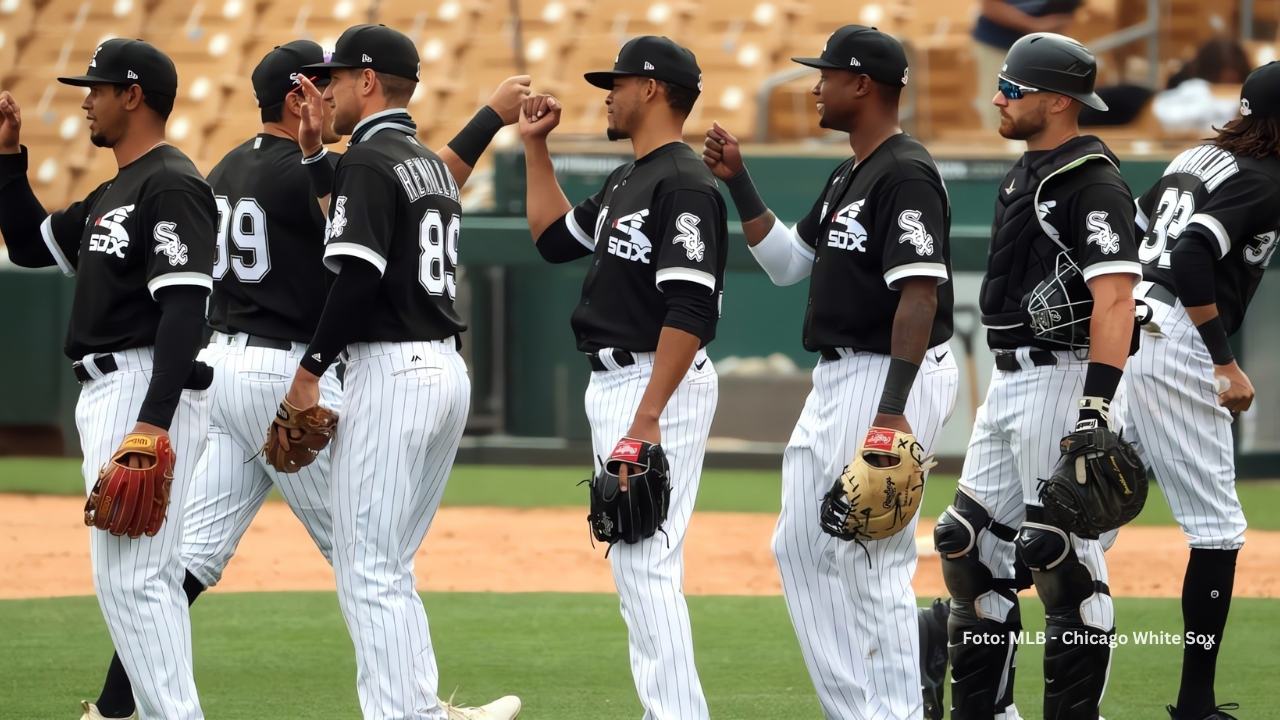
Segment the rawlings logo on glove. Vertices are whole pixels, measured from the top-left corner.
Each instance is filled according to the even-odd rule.
[[[925,473],[937,464],[926,454],[914,435],[887,428],[871,427],[854,458],[824,497],[820,510],[819,522],[823,531],[837,538],[854,541],[878,540],[893,536],[905,528],[916,515],[923,495]]]
[[[635,543],[653,536],[667,519],[671,488],[667,458],[661,446],[625,436],[619,441],[599,472],[588,481],[590,486],[590,513],[588,517],[589,526],[596,540],[612,544],[618,542]],[[629,466],[626,490],[622,490],[619,477],[623,465]]]

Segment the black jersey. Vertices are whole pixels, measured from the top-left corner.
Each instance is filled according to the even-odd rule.
[[[1235,156],[1213,145],[1202,145],[1184,151],[1167,167],[1161,180],[1137,200],[1137,226],[1143,233],[1139,254],[1145,278],[1171,289],[1176,290],[1169,256],[1184,232],[1193,227],[1212,242],[1216,258],[1214,277],[1216,303],[1228,334],[1235,333],[1240,327],[1249,304],[1274,253],[1280,224],[1280,158],[1255,159]]]
[[[232,150],[215,166],[209,176],[218,211],[217,251],[213,268],[214,287],[209,306],[209,325],[225,333],[244,332],[259,336],[305,342],[313,335],[325,301],[327,274],[322,262],[326,223],[312,188],[308,170],[301,163],[301,151],[295,141],[262,133]],[[336,163],[339,156],[331,152],[321,161]]]
[[[886,140],[862,161],[848,160],[838,167],[812,209],[795,227],[796,235],[813,250],[814,258],[803,331],[803,347],[811,351],[844,347],[884,354],[891,352],[892,327],[900,296],[896,284],[909,277],[935,277],[938,282],[938,302],[928,345],[934,346],[952,336],[953,291],[950,282],[950,209],[942,179],[928,151],[911,136],[901,133]]]
[[[351,342],[439,340],[455,336],[466,328],[454,307],[458,245],[461,226],[461,209],[458,186],[441,158],[418,142],[407,113],[397,110],[365,118],[354,130],[350,148],[337,164],[334,191],[331,198],[328,238],[324,253],[325,266],[335,272],[350,257],[372,263],[382,277],[368,317]]]
[[[608,347],[641,352],[655,351],[667,311],[661,287],[667,281],[684,281],[703,286],[719,300],[722,295],[726,256],[727,212],[713,176],[699,157],[683,142],[672,142],[612,171],[601,191],[574,208],[565,218],[570,234],[539,238],[540,253],[559,262],[594,255],[583,285],[581,299],[570,319],[579,350],[591,352]],[[714,318],[701,340],[703,347],[714,338]],[[565,247],[546,248],[542,244],[560,241]]]
[[[211,288],[216,229],[216,211],[211,189],[190,160],[179,149],[163,143],[120,170],[114,179],[99,186],[82,201],[49,215],[40,228],[46,244],[62,272],[77,278],[65,349],[66,356],[77,360],[88,354],[117,351],[154,344],[161,311],[154,294],[162,288],[183,285]]]
[[[1055,272],[1062,253],[1079,267],[1085,283],[1095,277],[1113,273],[1128,273],[1140,276],[1132,196],[1118,169],[1118,160],[1097,137],[1081,135],[1052,150],[1026,152],[1004,177],[996,199],[987,267],[980,292],[980,306],[991,349],[1013,349],[1024,346],[1061,351],[1062,345],[1038,339],[1025,322],[1025,295]],[[1022,315],[1022,321],[1006,322],[1012,315]]]

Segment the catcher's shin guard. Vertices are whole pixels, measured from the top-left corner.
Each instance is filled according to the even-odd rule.
[[[977,545],[980,532],[990,532],[1002,542],[1012,542],[1016,536],[1013,529],[993,521],[986,509],[961,489],[953,502],[941,516],[934,532],[935,545],[942,557],[942,572],[952,599],[948,624],[949,658],[952,666],[951,717],[955,720],[990,720],[996,712],[1012,705],[1014,666],[1017,638],[1021,625],[1017,593],[1019,580],[993,577],[991,570],[980,561]]]
[[[1098,720],[1099,706],[1107,680],[1114,633],[1081,626],[1069,627],[1052,622],[1046,625],[1044,668],[1045,683],[1044,720]]]

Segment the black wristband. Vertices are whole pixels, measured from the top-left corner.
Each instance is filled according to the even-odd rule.
[[[919,369],[918,365],[906,359],[895,356],[891,359],[877,412],[892,415],[902,415],[911,389]]]
[[[320,198],[332,194],[335,172],[333,165],[327,159],[328,149],[323,147],[316,154],[303,158],[302,163],[308,171],[315,198]]]
[[[1109,410],[1111,401],[1114,397],[1123,374],[1122,370],[1106,363],[1090,362],[1086,372],[1083,394],[1084,398],[1081,402],[1078,417],[1080,421],[1092,420],[1110,426]]]
[[[1236,360],[1230,346],[1226,331],[1220,315],[1219,315],[1195,327],[1208,350],[1215,365],[1228,365]]]
[[[725,182],[742,221],[754,220],[769,210],[760,195],[745,166],[742,171]]]
[[[492,108],[486,105],[480,108],[464,128],[448,143],[448,147],[468,166],[474,167],[494,137],[505,125],[500,115]]]

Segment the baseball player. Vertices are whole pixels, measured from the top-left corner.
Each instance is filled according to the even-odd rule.
[[[322,47],[302,39],[272,49],[258,64],[251,77],[263,122],[262,132],[229,152],[209,175],[220,215],[209,323],[216,330],[201,358],[216,369],[208,446],[197,467],[187,501],[182,557],[187,576],[184,585],[190,600],[218,581],[242,537],[273,486],[278,488],[327,561],[331,557],[332,533],[328,452],[321,453],[312,464],[295,473],[279,472],[258,455],[262,426],[272,419],[318,321],[328,283],[322,261],[325,218],[315,197],[327,203],[338,153],[324,153],[317,164],[303,164],[299,141],[310,148],[339,141],[332,125],[332,105],[321,100],[309,101],[297,79],[305,65],[324,62]],[[134,707],[131,686],[119,659],[114,657],[97,704],[85,703],[85,720],[131,717]],[[484,112],[498,113],[504,124],[513,122],[527,87],[527,77],[515,77],[502,84]],[[341,387],[333,367],[320,380],[322,404],[336,410],[341,404]],[[457,177],[466,166],[451,149],[441,150]],[[312,109],[321,113],[318,129],[301,125]]]
[[[813,91],[822,127],[848,133],[853,156],[834,170],[809,213],[790,229],[763,204],[743,164],[737,139],[717,124],[707,134],[703,160],[730,188],[752,254],[776,285],[790,285],[812,276],[802,335],[805,349],[820,354],[810,394],[783,456],[782,508],[772,541],[787,605],[812,680],[827,718],[919,718],[921,713],[916,607],[911,581],[917,562],[914,534],[917,512],[899,534],[854,545],[823,533],[817,512],[823,497],[873,427],[913,432],[927,452],[955,406],[958,370],[947,342],[952,334],[953,291],[950,281],[950,209],[942,179],[927,149],[898,127],[898,101],[909,75],[906,54],[898,40],[873,28],[850,24],[833,32],[819,58],[792,58],[822,73]]]
[[[334,131],[351,137],[350,146],[336,166],[323,263],[337,274],[284,400],[295,409],[311,409],[323,402],[323,378],[341,354],[346,364],[340,425],[331,452],[332,557],[340,604],[355,646],[359,700],[366,719],[466,720],[510,720],[520,712],[520,700],[510,695],[479,708],[452,708],[436,695],[439,676],[424,609],[414,584],[414,556],[439,505],[468,415],[470,381],[457,347],[464,324],[454,309],[455,276],[461,217],[458,181],[451,164],[465,177],[504,120],[490,108],[482,110],[450,145],[451,162],[418,144],[415,123],[405,108],[418,82],[419,60],[415,45],[403,34],[381,25],[360,25],[347,29],[338,40],[331,61],[306,65],[302,70],[330,77],[322,101],[334,104]],[[305,162],[321,157],[324,146],[301,137]],[[299,78],[310,108],[322,100],[309,78]],[[320,129],[313,113],[307,114],[312,131]]]
[[[555,177],[545,138],[558,124],[562,106],[548,95],[529,99],[519,120],[526,153],[528,222],[539,253],[550,263],[592,258],[571,323],[578,349],[585,353],[593,373],[584,399],[598,468],[630,440],[658,444],[666,452],[671,486],[669,510],[663,532],[638,542],[613,544],[609,558],[628,634],[632,675],[647,720],[696,720],[709,714],[694,661],[690,622],[683,594],[683,543],[695,500],[710,427],[718,396],[718,378],[704,347],[714,338],[725,265],[726,210],[713,176],[681,140],[683,125],[701,90],[701,73],[693,53],[664,37],[644,36],[629,40],[621,49],[612,71],[588,72],[586,81],[607,91],[608,137],[630,139],[636,159],[614,170],[598,193],[574,207],[566,199]],[[626,469],[619,474],[626,491]]]
[[[205,303],[211,286],[217,221],[213,194],[188,157],[165,141],[165,127],[178,87],[173,61],[152,45],[138,40],[112,39],[97,46],[85,75],[59,78],[62,83],[88,87],[85,108],[93,144],[113,150],[119,167],[117,175],[71,207],[46,215],[26,182],[27,152],[19,147],[20,108],[8,93],[0,93],[0,223],[14,263],[30,267],[55,266],[77,281],[65,350],[83,387],[76,411],[91,509],[100,498],[95,480],[109,460],[141,465],[136,459],[120,458],[115,449],[153,444],[159,468],[163,445],[171,445],[176,461],[168,494],[155,496],[158,504],[172,506],[155,535],[135,538],[91,529],[91,558],[99,603],[125,670],[138,681],[134,690],[142,719],[197,720],[203,717],[192,673],[190,629],[179,551],[183,530],[182,503],[206,441],[209,414],[207,369],[194,361],[201,342]],[[111,514],[103,503],[90,515]],[[127,504],[124,492],[110,500]]]
[[[1231,600],[1237,553],[1243,544],[1246,522],[1236,491],[1231,426],[1232,414],[1248,409],[1254,397],[1253,387],[1235,359],[1227,339],[1241,327],[1248,306],[1275,251],[1280,222],[1274,211],[1280,201],[1280,65],[1274,62],[1252,72],[1242,87],[1240,116],[1221,129],[1213,140],[1185,151],[1168,166],[1162,178],[1137,201],[1137,228],[1143,233],[1138,252],[1145,272],[1137,293],[1153,311],[1140,348],[1129,365],[1127,418],[1130,435],[1157,477],[1191,548],[1182,595],[1183,619],[1187,635],[1212,639],[1207,643],[1184,642],[1181,682],[1176,706],[1167,708],[1175,720],[1230,720],[1229,706],[1217,706],[1214,691],[1216,662]]]
[[[1105,111],[1106,106],[1093,91],[1097,64],[1089,49],[1064,36],[1039,32],[1021,39],[1009,50],[993,102],[1000,110],[1002,137],[1026,142],[1027,151],[1000,183],[980,304],[996,364],[985,401],[978,412],[955,499],[939,519],[934,535],[945,581],[952,597],[948,632],[952,667],[951,718],[963,720],[1019,717],[1012,701],[1015,642],[1021,626],[1016,591],[1028,585],[1015,574],[1015,555],[1029,569],[1046,611],[1044,718],[1095,718],[1106,682],[1115,623],[1103,550],[1115,538],[1114,530],[1095,540],[1079,537],[1049,523],[1037,493],[1037,479],[1048,478],[1059,458],[1059,439],[1076,430],[1115,426],[1109,413],[1134,336],[1134,285],[1141,274],[1133,228],[1133,200],[1117,169],[1115,156],[1095,137],[1079,135],[1077,120],[1082,105]]]

